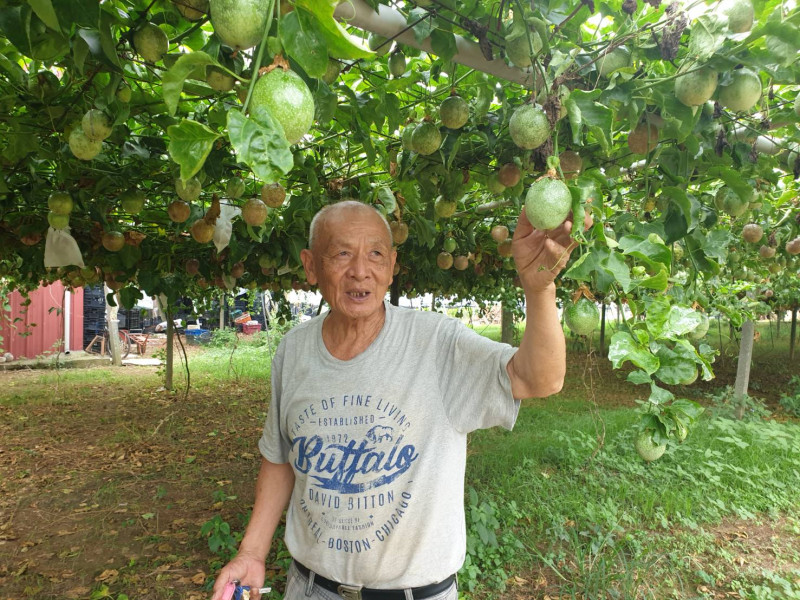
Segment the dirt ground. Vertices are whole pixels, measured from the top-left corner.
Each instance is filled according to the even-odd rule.
[[[39,381],[43,373],[32,370],[0,373],[0,571],[0,600],[120,598],[120,593],[139,600],[180,599],[195,600],[209,597],[207,582],[221,563],[221,556],[211,552],[199,528],[217,515],[239,532],[252,501],[253,485],[259,462],[256,446],[266,405],[263,384],[233,383],[193,391],[187,398],[158,391],[160,381],[153,367],[124,367],[120,370],[98,369],[96,381],[84,377],[81,383]],[[588,398],[601,405],[633,405],[640,392],[604,359],[573,350],[566,390],[584,389]],[[741,556],[751,563],[776,559],[774,539],[784,525],[779,522],[728,521],[712,533],[731,547],[742,539],[765,542],[748,544]],[[753,370],[753,383],[774,408],[792,373],[770,359]],[[533,571],[512,577],[506,596],[520,600],[546,598],[551,585],[543,574]],[[733,383],[735,360],[718,362],[716,381],[696,387],[711,389]],[[285,557],[270,557],[274,576],[280,583]]]

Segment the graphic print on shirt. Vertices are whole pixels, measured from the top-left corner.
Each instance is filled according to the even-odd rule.
[[[307,527],[318,543],[333,551],[352,553],[367,552],[376,548],[390,537],[400,523],[412,500],[409,485],[412,479],[411,470],[419,456],[408,436],[413,426],[407,415],[394,403],[370,394],[345,394],[323,398],[310,403],[298,413],[290,426],[292,445],[290,459],[296,471],[308,476],[307,490],[296,506],[305,518]]]

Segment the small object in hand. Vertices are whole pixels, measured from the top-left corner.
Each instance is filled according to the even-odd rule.
[[[250,600],[251,589],[250,586],[242,586],[239,581],[235,581],[231,582],[228,582],[225,587],[223,593],[222,600]],[[258,593],[263,594],[271,592],[271,588],[269,587],[258,588]]]

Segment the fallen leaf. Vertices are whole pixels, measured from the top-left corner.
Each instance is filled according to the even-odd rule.
[[[91,589],[87,587],[77,587],[65,592],[65,596],[72,599],[83,598],[89,595]]]
[[[102,582],[114,583],[118,579],[119,575],[118,571],[114,569],[109,569],[105,570],[99,575],[95,577],[95,581]]]
[[[192,582],[198,585],[202,585],[205,583],[206,579],[206,574],[202,572],[198,572],[198,573],[194,575],[191,579]]]

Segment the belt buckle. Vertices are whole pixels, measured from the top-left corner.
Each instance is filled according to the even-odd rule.
[[[345,600],[362,600],[361,587],[352,586],[344,585],[343,584],[338,586],[337,591],[338,595]]]

